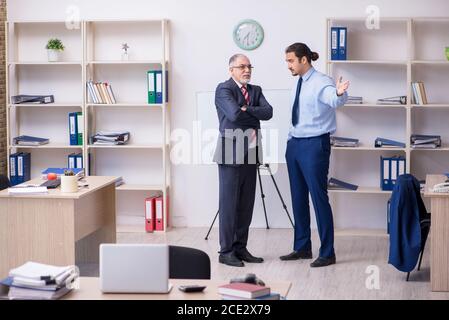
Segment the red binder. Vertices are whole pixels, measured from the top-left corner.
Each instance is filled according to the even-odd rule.
[[[164,229],[164,216],[163,212],[164,210],[164,206],[163,195],[159,197],[155,198],[155,210],[156,214],[155,225],[155,230],[158,231],[163,231]],[[168,211],[169,206],[167,205],[166,215],[165,219],[167,219],[167,225],[168,227],[169,215],[169,209]],[[168,196],[167,198],[167,203],[168,201]]]
[[[155,197],[145,198],[145,228],[146,232],[153,232],[155,228],[155,221],[156,211],[155,213],[156,208],[155,203]]]

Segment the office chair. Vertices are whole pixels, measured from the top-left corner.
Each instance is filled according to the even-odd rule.
[[[11,186],[10,182],[7,176],[3,175],[0,175],[0,190],[3,190]]]
[[[200,250],[192,248],[169,245],[169,275],[170,279],[210,279],[211,272],[210,261],[208,254]]]
[[[398,176],[397,185],[394,189],[391,197],[387,203],[387,233],[390,234],[390,230],[391,204],[393,198],[398,197],[400,193],[405,194],[400,191],[404,191],[407,198],[410,199],[412,193],[416,196],[417,204],[419,212],[419,226],[421,241],[420,245],[419,260],[417,270],[419,271],[421,266],[423,255],[431,224],[430,216],[431,214],[427,212],[423,200],[422,201],[419,185],[419,181],[413,176],[409,174]],[[406,186],[406,180],[410,178],[414,186],[412,191]],[[409,281],[410,271],[407,271],[406,281]]]

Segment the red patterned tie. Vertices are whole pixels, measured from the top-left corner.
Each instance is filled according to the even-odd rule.
[[[256,135],[256,131],[254,130],[252,130],[250,140],[249,147],[252,148],[256,147],[257,143]],[[242,86],[241,89],[241,90],[246,102],[246,105],[249,106],[250,102],[248,90],[247,90],[246,86]]]
[[[250,102],[248,90],[247,90],[246,86],[242,86],[241,89],[241,90],[246,102],[246,105],[249,106]]]

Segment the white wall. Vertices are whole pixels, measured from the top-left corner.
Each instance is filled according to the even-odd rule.
[[[217,84],[227,78],[227,61],[230,55],[239,51],[232,39],[232,30],[236,23],[242,19],[251,18],[259,21],[265,29],[265,40],[260,48],[248,54],[255,66],[253,82],[260,85],[265,89],[287,89],[292,85],[293,79],[287,69],[284,60],[284,48],[290,44],[298,41],[307,43],[313,50],[319,52],[322,58],[315,63],[316,68],[323,72],[326,41],[325,17],[364,17],[367,5],[378,5],[383,17],[444,16],[449,14],[449,2],[444,0],[431,0],[427,1],[411,0],[390,1],[328,0],[303,1],[291,0],[249,0],[245,1],[223,0],[166,0],[162,1],[142,0],[113,1],[108,0],[8,0],[8,20],[65,20],[67,6],[79,6],[82,19],[138,19],[165,18],[171,20],[171,47],[172,69],[171,82],[172,129],[183,128],[191,131],[192,123],[195,119],[196,92],[213,91]],[[217,209],[218,189],[217,168],[213,166],[182,165],[172,167],[172,214],[176,225],[208,226]],[[384,228],[385,223],[384,207],[378,195],[365,198],[355,195],[337,199],[343,202],[353,199],[356,203],[336,213],[336,227]],[[269,180],[265,180],[266,198],[270,224],[274,227],[288,227],[288,223],[274,188]],[[276,178],[291,212],[288,180],[285,165],[280,165]],[[259,227],[264,225],[263,213],[260,199],[257,194],[253,225]],[[361,212],[365,213],[368,205],[374,205],[372,216],[360,216]],[[273,106],[277,108],[289,108],[289,106]]]

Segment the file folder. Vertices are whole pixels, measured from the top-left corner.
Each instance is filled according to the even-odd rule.
[[[335,178],[330,178],[328,184],[328,188],[333,189],[340,189],[357,190],[358,188],[358,186],[354,184],[349,183],[339,180]]]
[[[83,158],[82,153],[80,153],[75,155],[76,164],[75,168],[82,168],[84,167],[83,162]]]
[[[406,147],[405,143],[400,142],[393,140],[382,138],[379,137],[375,139],[375,146],[376,148],[385,147],[395,147],[404,148]]]
[[[339,57],[338,53],[339,47],[339,28],[337,27],[332,27],[331,30],[331,60],[339,60],[338,57]]]
[[[72,169],[75,168],[76,168],[76,154],[74,153],[68,155],[68,168]]]
[[[145,198],[145,228],[146,232],[153,232],[155,229],[155,216],[156,218],[155,210],[156,212],[155,203],[155,197]]]
[[[156,100],[155,100],[157,104],[162,104],[163,100],[163,90],[162,71],[155,71],[155,86],[156,96]]]
[[[13,153],[15,154],[11,154],[9,159],[10,163],[10,182],[12,186],[16,185],[18,184],[17,175],[17,153]]]
[[[148,103],[151,104],[155,104],[156,102],[156,94],[155,87],[156,83],[155,76],[155,71],[148,71],[147,74],[147,79],[148,99]]]
[[[347,29],[346,27],[342,27],[340,28],[339,29],[339,40],[338,47],[339,45],[338,59],[341,60],[346,60],[347,58]]]
[[[77,145],[78,143],[77,121],[77,113],[75,112],[71,113],[69,113],[69,131],[70,145]]]
[[[17,155],[17,180],[19,184],[24,182],[30,180],[30,153],[22,152]]]
[[[163,198],[162,196],[160,197],[155,198],[155,213],[156,217],[155,222],[155,230],[158,231],[163,231],[164,229],[163,207]]]
[[[83,112],[77,112],[77,126],[76,124],[77,132],[77,145],[83,145],[83,141],[84,125],[84,117],[82,113]]]
[[[396,183],[397,179],[400,175],[405,174],[406,169],[406,161],[405,157],[401,156],[391,157],[380,157],[381,169],[381,189],[385,191],[392,191]]]

